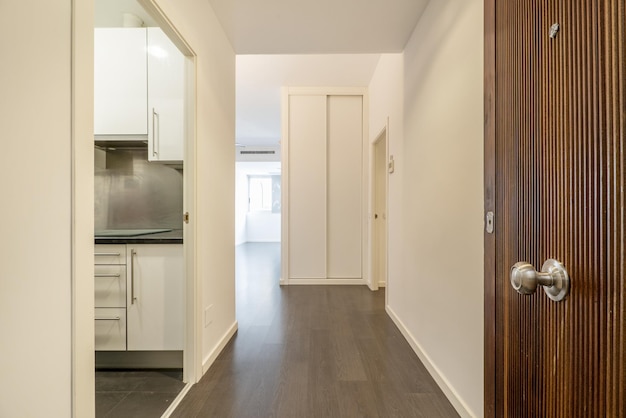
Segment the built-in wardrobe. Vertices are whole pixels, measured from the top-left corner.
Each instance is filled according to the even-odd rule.
[[[366,96],[364,90],[357,89],[343,90],[288,88],[283,93],[283,231],[283,250],[282,281],[287,283],[362,282],[364,278],[365,228],[366,209],[364,187],[367,173],[364,142],[367,127],[365,123]]]

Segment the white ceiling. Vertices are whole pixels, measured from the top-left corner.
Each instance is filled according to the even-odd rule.
[[[322,86],[327,87],[368,86],[380,57],[380,53],[402,52],[429,0],[209,0],[237,54],[236,142],[246,145],[275,145],[279,142],[281,133],[281,86]]]
[[[334,55],[237,55],[236,63],[236,142],[245,145],[275,145],[279,143],[281,132],[281,87],[286,86],[329,87],[361,87],[368,86],[380,58],[380,54],[336,54]]]
[[[369,53],[398,52],[402,51],[426,5],[429,0],[209,0],[237,54],[290,54],[329,53]]]

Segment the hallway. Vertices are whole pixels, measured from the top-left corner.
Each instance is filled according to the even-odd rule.
[[[200,382],[193,387],[172,416],[177,417],[390,417],[457,417],[455,411],[386,313],[384,307],[385,295],[383,289],[373,293],[365,286],[279,286],[280,264],[280,244],[247,243],[237,247],[236,262],[238,332]]]

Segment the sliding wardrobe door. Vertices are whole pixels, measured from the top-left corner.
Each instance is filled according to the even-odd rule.
[[[288,229],[289,255],[289,277],[296,279],[326,279],[326,253],[327,229],[326,225],[327,197],[326,193],[327,173],[326,159],[327,155],[327,95],[291,95],[289,99],[289,157]]]
[[[363,96],[338,95],[336,96],[327,96],[327,208],[327,278],[352,279],[362,277],[362,200],[363,106]]]

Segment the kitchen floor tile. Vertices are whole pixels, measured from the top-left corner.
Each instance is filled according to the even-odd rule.
[[[96,418],[121,418],[125,417],[134,418],[159,418],[184,387],[181,370],[149,370],[127,371],[104,370],[96,372]]]
[[[179,393],[143,392],[132,392],[107,413],[104,417],[109,418],[159,418],[165,411],[176,397]]]

